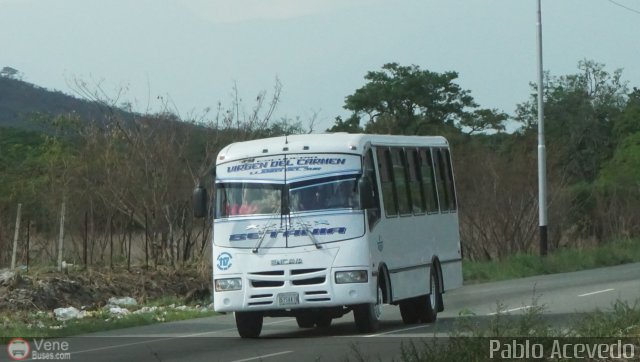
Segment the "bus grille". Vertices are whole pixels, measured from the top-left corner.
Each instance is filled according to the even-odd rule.
[[[315,278],[310,278],[297,280],[293,280],[290,282],[294,285],[310,285],[323,284],[327,278],[323,277],[313,277]]]
[[[275,281],[255,280],[251,280],[251,283],[254,288],[260,288],[275,287],[279,287],[284,285],[284,281]]]
[[[263,271],[249,273],[248,277],[252,287],[255,288],[267,288],[280,287],[284,286],[287,281],[294,286],[304,286],[324,284],[327,280],[327,269],[321,268],[309,268],[307,269],[275,270]]]

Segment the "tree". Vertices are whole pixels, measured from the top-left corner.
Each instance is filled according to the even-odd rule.
[[[612,188],[622,189],[626,190],[628,196],[635,195],[640,195],[640,131],[626,137],[621,143],[617,149],[612,159],[605,164],[599,176],[599,182]]]
[[[640,236],[640,226],[638,222],[640,215],[640,132],[636,132],[624,138],[616,149],[613,158],[605,163],[596,183],[596,195],[598,223],[602,229],[603,234],[610,238],[634,238]],[[640,122],[640,117],[635,121]]]
[[[463,115],[459,125],[465,130],[467,134],[472,134],[478,132],[489,130],[504,131],[505,127],[504,123],[509,117],[507,114],[496,109],[480,109]]]
[[[341,132],[356,133],[360,133],[364,131],[360,125],[360,117],[354,113],[345,121],[339,116],[335,118],[335,122],[334,126],[327,130],[330,132]]]
[[[628,100],[626,105],[619,116],[614,120],[613,131],[614,140],[617,145],[628,136],[640,131],[640,89],[634,87],[633,91],[628,96]]]
[[[579,73],[554,78],[547,73],[545,77],[545,105],[544,109],[545,125],[545,133],[549,150],[549,161],[552,167],[556,166],[562,168],[560,177],[566,177],[569,183],[584,181],[593,183],[603,162],[611,157],[613,146],[611,139],[613,122],[620,113],[625,104],[627,89],[626,83],[621,81],[621,70],[616,70],[611,74],[605,70],[604,65],[590,60],[583,60],[578,63]],[[522,132],[537,132],[537,96],[533,93],[529,101],[519,105],[516,112],[516,119],[523,123]],[[536,84],[532,84],[532,89],[536,88]]]
[[[11,67],[5,66],[0,71],[0,77],[5,77],[13,79],[17,79],[21,78],[20,73],[17,69]]]
[[[367,133],[415,134],[444,133],[465,130],[469,133],[490,129],[501,129],[502,122],[506,119],[506,115],[494,110],[483,110],[469,113],[468,109],[478,108],[468,90],[464,90],[454,82],[459,75],[455,72],[438,73],[420,69],[417,65],[403,66],[396,63],[384,64],[381,71],[370,71],[365,76],[367,83],[346,98],[344,108],[353,112],[352,116],[345,121],[338,117],[332,131],[357,131],[361,129],[360,121],[363,116],[367,118],[364,128]]]
[[[613,136],[615,147],[612,157],[604,163],[596,181],[596,198],[599,221],[604,233],[607,237],[637,237],[640,233],[640,209],[639,205],[640,201],[640,90],[636,88],[629,94],[627,103],[621,114],[615,119],[613,127]]]

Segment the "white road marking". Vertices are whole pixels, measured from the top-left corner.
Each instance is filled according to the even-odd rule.
[[[356,337],[363,337],[367,338],[372,337],[376,337],[392,333],[401,332],[415,329],[422,328],[423,328],[428,325],[420,325],[412,327],[397,330],[393,330],[385,332],[374,334],[362,336],[353,336]]]
[[[360,337],[364,338],[371,337],[377,338],[375,337],[394,338],[449,338],[452,336],[448,333],[440,332],[434,333],[430,331],[426,333],[412,333],[396,334],[398,335],[391,334],[382,336],[382,335],[361,336],[355,335],[349,337]]]
[[[197,333],[197,334],[174,337],[161,338],[150,340],[134,342],[114,345],[107,346],[78,351],[72,351],[72,354],[78,354],[105,350],[114,349],[136,345],[142,344],[153,343],[162,341],[166,341],[181,338],[190,337],[203,334],[204,333]],[[108,336],[101,336],[89,337],[85,336],[77,338],[103,338]],[[125,338],[132,338],[130,337],[122,337]]]
[[[593,295],[607,292],[616,290],[612,288],[610,288],[608,289],[597,291],[587,293],[578,295],[578,297],[581,297]]]
[[[236,328],[229,328],[227,329],[207,332],[203,332],[184,335],[174,336],[167,337],[135,342],[120,344],[113,345],[72,352],[74,354],[78,354],[119,348],[142,344],[152,343],[177,339],[184,338],[213,334],[232,331],[236,331]],[[132,336],[115,335],[111,336],[75,336],[81,338],[131,338]],[[266,323],[264,325],[277,324],[294,321],[292,319],[287,319],[281,321]],[[139,337],[144,338],[144,335],[138,335],[134,337]]]
[[[506,310],[505,310],[498,312],[494,312],[487,314],[490,315],[495,315],[499,313],[507,313],[516,311],[530,308],[533,306],[524,306],[522,307],[514,308]]]
[[[294,352],[292,351],[281,351],[283,352],[278,352],[270,354],[258,356],[250,358],[232,361],[235,362],[243,362],[255,360],[259,360],[267,358],[285,354]]]

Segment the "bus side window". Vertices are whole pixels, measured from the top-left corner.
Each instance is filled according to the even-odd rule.
[[[449,209],[453,211],[457,210],[457,204],[453,174],[452,161],[451,163],[450,151],[447,149],[441,149],[441,155],[443,159],[443,163],[445,168],[445,178],[446,186],[448,191],[449,199]]]
[[[390,217],[397,216],[398,213],[397,200],[393,183],[391,155],[388,148],[377,148],[378,166],[380,176],[382,192],[382,198],[384,205],[386,215]]]
[[[438,148],[433,150],[433,154],[435,170],[437,187],[440,203],[441,211],[445,212],[449,211],[451,206],[450,199],[449,190],[447,186],[445,178],[446,173],[445,164],[442,155],[442,149]]]
[[[438,195],[436,189],[434,170],[432,159],[431,150],[428,148],[420,149],[420,168],[421,182],[424,193],[424,196],[427,207],[427,212],[431,213],[435,213],[439,212],[439,208]]]
[[[367,209],[367,214],[369,227],[371,231],[381,216],[379,197],[379,193],[377,181],[374,164],[373,153],[370,148],[365,155],[364,160],[364,177],[368,177],[371,184],[373,188],[373,192],[374,202],[375,207],[371,209]]]
[[[393,169],[393,182],[398,203],[398,210],[401,215],[409,215],[412,213],[411,202],[409,195],[406,167],[406,161],[404,151],[404,149],[399,147],[395,147],[391,149]]]
[[[421,214],[425,212],[426,208],[424,195],[424,191],[422,187],[420,177],[421,179],[420,171],[419,158],[417,149],[406,149],[407,165],[408,172],[410,200],[412,201],[413,209],[413,214]]]

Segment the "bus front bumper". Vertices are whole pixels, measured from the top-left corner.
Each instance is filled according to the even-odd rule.
[[[287,280],[267,280],[260,278],[226,275],[225,278],[240,278],[242,285],[240,290],[224,291],[214,290],[214,309],[218,312],[281,310],[304,309],[345,306],[366,303],[374,303],[376,299],[375,279],[371,277],[371,272],[367,271],[369,277],[367,282],[337,284],[335,280],[335,271],[330,270],[323,275],[309,275]],[[341,268],[340,271],[356,270],[361,268],[351,268],[345,269]]]

